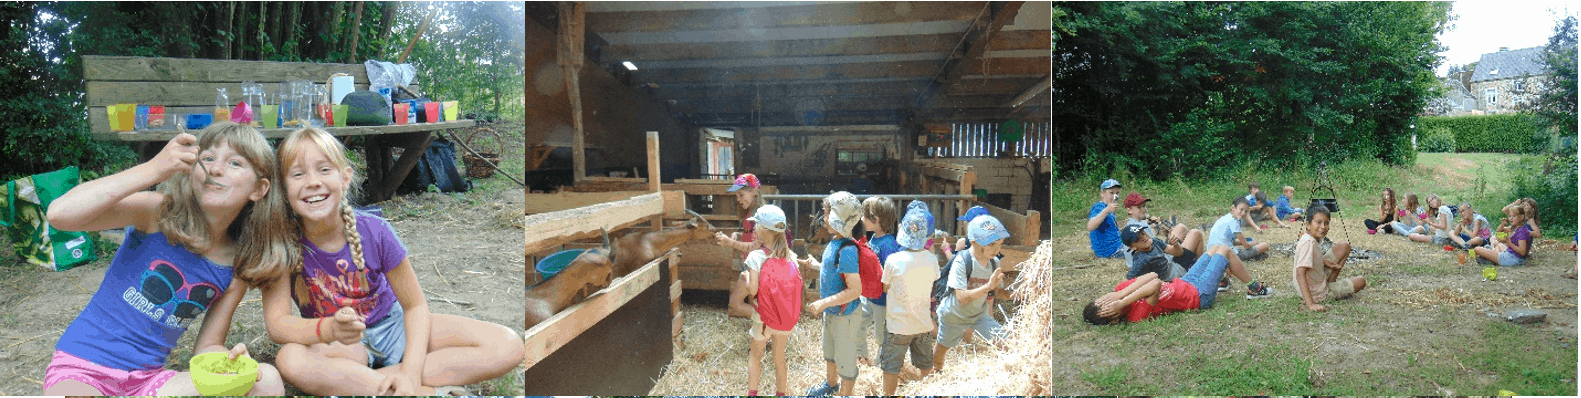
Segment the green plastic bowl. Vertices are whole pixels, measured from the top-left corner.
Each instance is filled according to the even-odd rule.
[[[190,361],[190,370],[192,379],[200,394],[207,396],[236,396],[243,395],[251,390],[257,378],[258,363],[254,359],[245,356],[239,357],[234,362],[228,359],[228,352],[211,352],[194,356]]]

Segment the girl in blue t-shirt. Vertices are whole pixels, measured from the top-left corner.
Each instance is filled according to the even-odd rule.
[[[207,313],[198,333],[194,353],[223,352],[233,313],[249,287],[273,279],[280,269],[266,267],[256,258],[243,258],[242,252],[277,255],[285,251],[251,250],[244,246],[276,243],[243,226],[281,215],[281,194],[270,185],[277,180],[274,153],[262,135],[248,126],[227,122],[214,123],[197,135],[180,133],[149,161],[112,175],[76,186],[51,204],[47,221],[58,230],[94,231],[127,227],[127,235],[114,257],[98,290],[62,335],[45,373],[44,395],[199,395],[190,374],[163,368],[177,342],[199,314]],[[250,395],[283,395],[281,376],[273,366],[261,363]],[[228,349],[230,358],[249,355],[243,343]],[[158,183],[158,191],[145,191]]]
[[[457,386],[500,377],[518,366],[526,349],[518,333],[501,325],[447,314],[431,314],[404,246],[385,219],[352,209],[348,191],[359,185],[341,142],[323,130],[309,128],[293,132],[280,143],[279,156],[285,200],[300,222],[302,262],[265,289],[263,304],[270,338],[281,345],[276,362],[284,379],[307,393],[319,395],[433,395],[455,392]],[[301,316],[291,314],[290,303],[296,303]]]

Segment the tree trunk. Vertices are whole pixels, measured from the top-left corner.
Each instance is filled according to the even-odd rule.
[[[234,42],[234,46],[232,59],[244,60],[247,59],[247,43],[251,36],[247,17],[250,13],[252,2],[243,3],[238,6],[232,1],[232,25],[236,32],[233,32]],[[235,10],[240,7],[239,13]]]
[[[323,47],[325,52],[320,57],[321,60],[329,60],[332,53],[336,50],[344,48],[344,37],[342,33],[343,18],[345,13],[344,2],[339,1],[335,1],[332,5],[331,15],[329,17],[330,25],[326,27],[326,39]]]
[[[222,45],[218,46],[219,54],[219,59],[232,59],[235,46],[234,39],[234,25],[232,24],[235,8],[235,1],[224,2],[216,11],[216,19],[219,23],[215,25],[222,36]]]
[[[357,1],[355,9],[355,17],[350,32],[350,37],[349,54],[347,58],[347,63],[356,63],[357,46],[360,38],[360,25],[363,14],[364,1]]]
[[[373,58],[383,58],[390,46],[389,39],[393,26],[394,19],[400,7],[400,2],[387,1],[382,3],[382,19],[379,30],[378,45]]]
[[[289,2],[284,5],[289,11],[281,28],[283,36],[280,46],[282,53],[288,48],[288,43],[298,40],[296,36],[301,10],[301,3],[297,2]],[[296,54],[301,54],[303,50],[299,42],[295,48]]]

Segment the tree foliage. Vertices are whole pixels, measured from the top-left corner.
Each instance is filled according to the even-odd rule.
[[[1057,34],[1054,52],[1054,122],[1061,169],[1070,170],[1077,165],[1126,165],[1151,178],[1203,176],[1234,163],[1250,161],[1274,166],[1355,158],[1376,158],[1395,165],[1415,161],[1409,141],[1415,118],[1438,83],[1432,72],[1439,46],[1434,37],[1448,22],[1449,3],[1361,2],[1263,2],[1229,3],[1075,2],[1056,5],[1069,13]]]
[[[1527,109],[1549,124],[1574,137],[1577,133],[1577,18],[1570,15],[1557,23],[1543,53],[1546,75],[1542,90],[1533,106]]]
[[[525,85],[525,8],[518,2],[461,2],[435,10],[433,26],[414,50],[409,61],[417,66],[426,90],[433,96],[461,101],[466,112],[481,110],[519,121],[524,116],[523,89]],[[402,36],[411,37],[423,16],[415,12],[406,15],[408,28],[402,30]]]

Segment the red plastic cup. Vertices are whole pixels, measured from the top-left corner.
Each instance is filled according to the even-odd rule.
[[[440,104],[436,102],[429,102],[424,104],[424,106],[427,118],[426,120],[430,123],[437,123],[440,119],[439,120],[440,108]]]
[[[399,125],[403,125],[408,124],[407,116],[409,108],[409,104],[405,103],[398,103],[393,105],[394,124]]]

